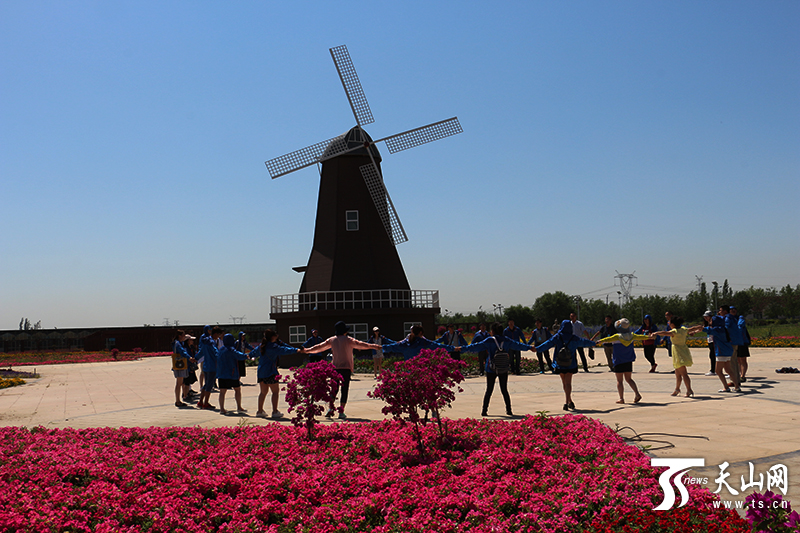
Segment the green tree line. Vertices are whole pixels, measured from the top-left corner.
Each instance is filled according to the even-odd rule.
[[[515,305],[505,308],[502,314],[481,311],[468,315],[460,313],[438,316],[439,324],[450,323],[460,325],[499,321],[504,322],[512,318],[518,326],[524,329],[532,329],[536,318],[542,318],[547,327],[568,318],[571,312],[578,313],[581,321],[588,326],[602,325],[607,314],[616,319],[626,317],[634,324],[641,323],[644,315],[652,315],[656,323],[663,323],[665,314],[668,310],[690,322],[699,322],[706,310],[715,310],[718,305],[735,305],[741,314],[750,315],[757,319],[774,319],[800,316],[800,284],[794,287],[787,285],[779,289],[750,287],[739,291],[732,291],[726,279],[723,284],[708,291],[705,283],[684,297],[676,295],[669,296],[649,295],[632,297],[629,302],[621,304],[598,299],[582,300],[560,291],[545,293],[538,297],[532,306]]]

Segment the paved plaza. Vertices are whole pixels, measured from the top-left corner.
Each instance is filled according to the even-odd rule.
[[[788,499],[800,503],[800,394],[800,374],[777,374],[774,369],[790,366],[800,368],[800,349],[751,349],[750,368],[742,394],[717,392],[721,384],[716,376],[704,376],[709,366],[705,348],[692,350],[696,363],[690,370],[695,398],[672,397],[675,376],[667,373],[671,362],[663,349],[657,352],[660,373],[635,372],[633,376],[643,396],[642,403],[618,405],[615,378],[605,366],[596,366],[573,377],[573,397],[579,414],[598,419],[612,428],[621,427],[622,436],[644,435],[640,445],[650,445],[649,453],[657,457],[705,458],[706,469],[692,468],[693,476],[710,478],[707,487],[716,491],[720,463],[729,462],[727,483],[738,491],[742,475],[749,482],[749,461],[754,465],[754,479],[777,463],[789,467]],[[40,366],[36,370],[42,376],[18,387],[0,390],[0,425],[55,428],[182,426],[222,427],[246,423],[261,425],[277,423],[255,417],[258,390],[254,368],[249,368],[242,390],[246,415],[225,416],[213,411],[175,407],[170,357],[134,361]],[[509,387],[515,417],[547,410],[550,415],[561,415],[564,398],[559,377],[550,374],[509,376]],[[351,385],[346,421],[327,421],[322,423],[354,423],[385,418],[381,413],[384,402],[366,397],[376,384],[371,374],[357,374]],[[485,386],[485,377],[468,377],[450,410],[443,413],[450,418],[479,418]],[[489,408],[490,418],[508,420],[498,386]],[[226,408],[236,407],[231,390],[226,399]],[[742,500],[731,495],[724,487],[721,493],[723,499]],[[286,414],[288,409],[282,393],[279,409]],[[632,401],[633,395],[626,386],[626,401]],[[639,361],[634,368],[645,369],[648,365]],[[210,402],[218,406],[216,392]],[[289,425],[288,417],[279,423]]]

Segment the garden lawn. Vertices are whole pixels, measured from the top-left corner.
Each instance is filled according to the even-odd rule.
[[[513,422],[474,420],[447,421],[453,441],[442,445],[432,424],[422,429],[428,454],[419,456],[410,426],[398,422],[340,423],[318,427],[316,441],[304,440],[305,429],[277,425],[224,428],[178,428],[61,430],[0,428],[0,531],[130,531],[282,531],[333,532],[359,531],[396,532],[516,531],[565,532],[598,531],[749,531],[744,521],[733,511],[710,508],[715,495],[690,484],[691,502],[678,510],[652,512],[662,498],[657,471],[649,466],[649,458],[599,422],[577,415],[531,417]]]

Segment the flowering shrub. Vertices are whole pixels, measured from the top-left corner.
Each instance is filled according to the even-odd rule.
[[[450,421],[459,443],[448,449],[433,449],[424,462],[418,460],[410,426],[391,421],[320,426],[316,441],[305,440],[302,429],[275,424],[237,428],[114,428],[49,430],[0,427],[0,532],[72,531],[77,532],[235,531],[376,532],[536,531],[540,533],[606,531],[691,531],[719,532],[748,531],[734,510],[710,510],[707,503],[716,496],[695,485],[687,487],[692,497],[686,506],[666,512],[650,511],[663,496],[649,458],[598,421],[573,415],[558,417],[532,417],[512,422],[464,420]],[[422,427],[422,433],[435,434],[434,426]],[[645,524],[669,524],[670,529]]]
[[[384,399],[388,405],[382,409],[382,414],[391,414],[396,420],[403,420],[403,414],[413,423],[419,451],[421,455],[424,451],[420,427],[420,411],[431,412],[435,415],[440,438],[442,442],[446,439],[446,427],[438,414],[440,410],[451,405],[455,398],[454,387],[465,379],[460,371],[467,364],[453,359],[444,349],[430,350],[420,350],[419,355],[407,361],[395,363],[393,368],[382,371],[378,378],[378,383],[374,390],[367,393],[369,397]],[[464,390],[458,387],[458,393]]]
[[[0,365],[5,366],[23,366],[53,364],[61,364],[107,362],[118,360],[122,361],[127,360],[133,360],[145,357],[154,357],[171,356],[172,352],[119,352],[116,359],[112,356],[111,352],[24,352],[22,353],[10,353],[0,354]]]
[[[800,338],[796,337],[772,337],[758,338],[752,337],[750,347],[770,347],[775,348],[800,347]],[[708,346],[706,338],[691,338],[687,339],[687,346],[692,347],[706,347]]]
[[[10,378],[0,377],[0,389],[8,388],[16,386],[25,384],[26,383],[23,379],[15,377]]]
[[[322,414],[324,409],[318,402],[322,402],[328,405],[333,405],[342,377],[328,361],[319,361],[307,365],[296,370],[287,383],[285,398],[289,406],[289,412],[295,411],[297,415],[290,420],[296,426],[305,425],[307,432],[307,439],[313,439],[313,428],[316,421],[314,417]]]
[[[780,495],[768,491],[764,494],[752,493],[746,497],[745,502],[747,507],[746,516],[752,527],[753,531],[775,533],[790,533],[800,531],[800,516],[797,511],[792,511],[791,506],[788,501],[784,501]]]

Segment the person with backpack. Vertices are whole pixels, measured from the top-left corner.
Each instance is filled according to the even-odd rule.
[[[553,369],[555,373],[560,375],[565,396],[564,410],[575,410],[575,406],[572,400],[572,375],[578,373],[577,347],[595,347],[596,343],[590,340],[573,335],[573,323],[569,320],[563,320],[560,327],[555,335],[540,345],[533,347],[537,352],[553,348],[555,352],[553,363]]]
[[[492,335],[480,342],[457,348],[465,352],[473,352],[487,351],[487,356],[485,369],[486,381],[486,388],[481,416],[488,417],[488,407],[496,381],[499,381],[500,389],[505,403],[507,415],[513,416],[510,397],[507,388],[510,360],[509,352],[514,349],[520,352],[532,350],[531,346],[510,339],[504,336],[503,327],[498,321],[491,326]]]

